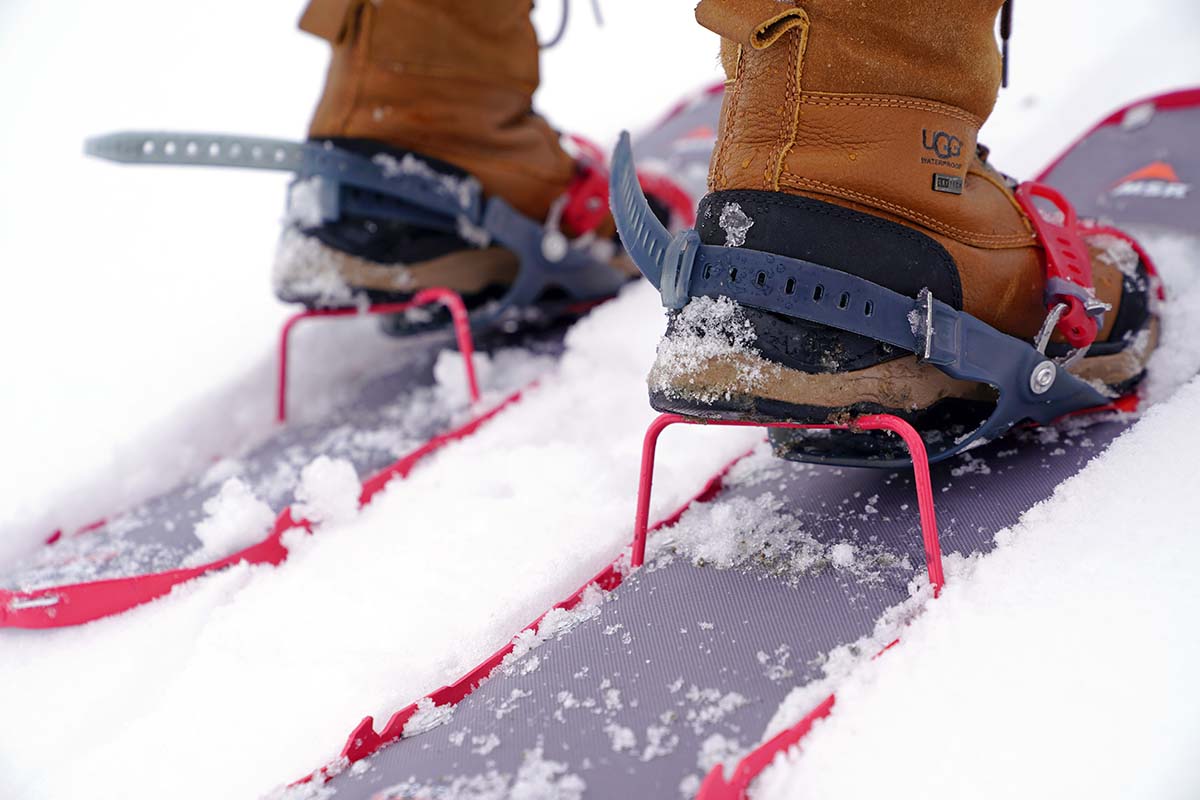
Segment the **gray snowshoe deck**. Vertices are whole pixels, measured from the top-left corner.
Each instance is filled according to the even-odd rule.
[[[691,797],[716,758],[733,759],[756,745],[786,694],[821,677],[821,665],[831,650],[869,635],[883,612],[910,598],[909,582],[925,573],[912,473],[767,462],[750,471],[736,471],[716,501],[692,508],[678,526],[658,534],[659,541],[686,541],[688,525],[702,525],[701,536],[713,536],[713,524],[736,525],[759,556],[731,569],[695,565],[681,546],[661,543],[645,568],[632,574],[571,631],[508,663],[459,704],[441,727],[396,742],[335,776],[326,787],[338,798],[478,800],[510,796],[519,782],[558,788],[553,797]],[[1108,415],[1085,425],[1078,421],[1065,428],[1027,430],[934,467],[933,476],[943,552],[967,554],[992,550],[995,534],[1081,469],[1127,427],[1128,421]],[[849,564],[833,548],[849,543],[854,549]]]
[[[1177,232],[1200,233],[1200,150],[1195,143],[1200,124],[1200,89],[1189,89],[1135,102],[1113,113],[1079,140],[1037,178],[1060,189],[1072,200],[1079,215],[1117,224],[1166,229]]]

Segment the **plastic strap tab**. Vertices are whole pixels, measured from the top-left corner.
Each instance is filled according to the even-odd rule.
[[[663,270],[671,237],[653,213],[638,181],[628,132],[622,132],[612,162],[610,202],[613,216],[627,252],[654,287],[661,287]],[[675,252],[681,254],[687,251],[683,248],[676,248]]]

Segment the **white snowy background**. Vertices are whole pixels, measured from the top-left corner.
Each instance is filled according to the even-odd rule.
[[[656,298],[643,288],[632,291],[579,327],[557,376],[523,406],[390,491],[358,519],[327,526],[279,569],[231,569],[126,615],[73,630],[0,633],[0,798],[255,797],[335,756],[350,728],[367,712],[381,716],[463,671],[616,554],[628,535],[640,431],[649,417],[642,384],[659,326]],[[80,156],[86,135],[124,128],[191,128],[299,138],[321,85],[327,47],[293,30],[301,2],[3,1],[0,5],[0,251],[4,273],[0,337],[0,566],[56,528],[78,525],[164,487],[181,475],[270,430],[272,346],[285,310],[270,296],[268,275],[285,182],[271,175],[119,168]],[[904,633],[904,644],[849,678],[834,714],[761,788],[764,797],[1194,797],[1200,794],[1200,581],[1200,523],[1195,512],[1200,384],[1192,383],[1161,403],[1111,451],[1029,516]],[[983,136],[1002,170],[1029,176],[1098,116],[1135,96],[1200,83],[1200,7],[1192,0],[1064,0],[1017,7],[1011,82]],[[677,96],[717,78],[714,40],[690,19],[691,4],[610,2],[600,31],[580,2],[564,44],[544,55],[539,107],[558,125],[609,143],[620,128],[651,123]],[[307,333],[297,384],[314,415],[403,344],[373,339],[361,325],[350,332]],[[1200,308],[1194,251],[1177,242],[1155,242],[1179,299],[1154,387],[1162,398],[1200,366]],[[730,431],[701,441],[692,431],[669,440],[660,506],[682,498],[746,441]],[[452,502],[467,512],[450,537],[421,538]],[[600,442],[571,415],[609,418],[613,433]],[[557,23],[558,3],[544,3],[537,18],[547,34]]]

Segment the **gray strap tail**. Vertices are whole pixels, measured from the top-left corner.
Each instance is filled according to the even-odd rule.
[[[139,131],[108,134],[90,138],[85,143],[85,154],[120,163],[214,166],[298,172],[303,167],[306,145],[298,142],[266,138],[185,132],[144,132]]]
[[[622,131],[612,159],[610,179],[610,205],[619,234],[627,252],[653,286],[661,288],[664,261],[672,236],[653,213],[640,186],[634,165],[632,149],[628,132]]]
[[[131,131],[107,134],[87,140],[84,150],[87,154],[119,163],[238,168],[290,172],[302,177],[317,176],[334,179],[339,183],[376,192],[448,218],[452,222],[460,215],[479,225],[483,214],[482,190],[474,179],[452,180],[421,168],[421,162],[383,162],[320,143],[189,132],[149,132]],[[337,217],[339,208],[325,209],[329,220]]]

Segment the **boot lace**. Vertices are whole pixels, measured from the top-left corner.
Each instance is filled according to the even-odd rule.
[[[541,49],[549,49],[554,47],[559,44],[564,36],[568,26],[570,4],[570,0],[562,0],[562,8],[559,25],[555,34],[548,42],[538,44]],[[598,26],[602,27],[604,23],[601,13],[599,4],[599,0],[591,0],[590,2],[595,20]]]
[[[1005,0],[1000,13],[1000,20],[999,24],[1001,40],[1002,62],[1002,87],[1008,88],[1009,59],[1009,41],[1011,37],[1012,28],[1013,0]]]

